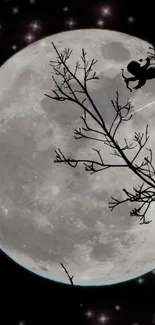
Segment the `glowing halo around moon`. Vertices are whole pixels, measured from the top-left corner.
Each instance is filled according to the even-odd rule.
[[[68,62],[70,69],[74,70],[76,61],[80,59],[82,47],[86,50],[89,61],[93,58],[98,60],[95,70],[100,79],[91,81],[88,85],[89,93],[108,124],[112,121],[113,111],[111,104],[111,99],[115,99],[116,91],[119,91],[121,104],[125,103],[128,96],[134,106],[133,118],[122,127],[118,136],[118,141],[125,137],[130,141],[134,135],[134,131],[143,132],[148,122],[150,137],[148,145],[155,153],[155,130],[155,95],[154,91],[155,81],[150,79],[142,89],[129,93],[121,76],[121,68],[125,68],[130,61],[146,57],[150,44],[144,41],[122,33],[106,30],[88,29],[65,32],[47,37],[26,47],[8,60],[0,69],[0,230],[0,247],[8,256],[25,268],[41,276],[63,283],[70,283],[60,263],[64,264],[70,274],[74,276],[74,285],[108,285],[129,280],[148,272],[155,268],[155,222],[154,218],[155,206],[150,207],[147,217],[153,221],[148,225],[139,225],[139,219],[129,217],[131,205],[125,204],[111,212],[108,207],[108,202],[112,196],[117,197],[122,194],[122,188],[126,187],[130,191],[134,185],[138,185],[139,181],[128,169],[125,173],[121,170],[108,170],[92,175],[86,172],[82,164],[75,168],[62,164],[54,164],[55,149],[61,148],[66,155],[75,158],[97,158],[91,147],[100,148],[102,156],[113,160],[114,156],[109,156],[108,147],[103,149],[99,143],[86,139],[74,140],[74,129],[80,127],[82,122],[80,118],[82,110],[70,102],[60,102],[48,99],[44,94],[50,94],[50,89],[54,87],[51,72],[50,61],[57,57],[51,42],[55,44],[60,53],[66,47],[74,50]],[[79,77],[81,81],[83,75],[81,70]]]

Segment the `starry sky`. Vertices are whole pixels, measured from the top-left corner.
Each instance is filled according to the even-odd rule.
[[[64,324],[97,325],[101,324],[112,325],[148,325],[155,324],[155,305],[154,301],[155,293],[155,270],[138,278],[127,282],[110,286],[94,287],[73,287],[53,282],[35,275],[29,272],[13,262],[2,252],[0,254],[0,292],[2,300],[0,307],[0,324],[16,324],[20,325],[33,324]],[[0,5],[0,40],[1,44],[0,59],[0,66],[13,55],[30,44],[38,40],[53,34],[69,30],[91,28],[108,29],[123,32],[138,37],[151,43],[155,43],[153,1],[134,1],[130,0],[106,1],[67,1],[37,0],[1,0]]]

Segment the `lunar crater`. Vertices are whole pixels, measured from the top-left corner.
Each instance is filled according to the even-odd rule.
[[[102,46],[102,49],[103,57],[109,61],[111,60],[115,62],[119,62],[126,61],[130,59],[130,52],[126,47],[125,49],[124,45],[120,43],[122,42],[113,42],[112,40],[112,42]]]

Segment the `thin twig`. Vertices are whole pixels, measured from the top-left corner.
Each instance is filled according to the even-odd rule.
[[[132,143],[128,142],[127,138],[124,138],[124,146],[120,146],[119,142],[117,138],[119,128],[124,123],[128,122],[132,117],[131,111],[133,107],[129,99],[122,105],[120,104],[118,90],[116,93],[116,100],[111,100],[112,106],[115,112],[115,116],[108,130],[103,117],[96,106],[88,91],[87,82],[94,79],[99,79],[97,75],[91,71],[98,60],[92,59],[90,63],[86,58],[86,53],[83,48],[81,58],[82,64],[77,60],[74,72],[70,70],[67,64],[67,61],[70,57],[72,52],[69,48],[60,53],[59,52],[53,42],[52,44],[57,55],[56,61],[50,61],[55,75],[59,75],[62,79],[62,83],[58,84],[57,80],[52,76],[56,89],[51,89],[55,96],[45,95],[48,97],[59,101],[63,101],[67,100],[71,102],[75,103],[83,109],[84,115],[80,117],[84,123],[84,127],[74,130],[74,135],[75,139],[80,139],[85,138],[91,140],[100,142],[104,145],[108,146],[114,150],[110,154],[122,159],[124,163],[118,163],[112,164],[108,162],[105,162],[99,150],[92,148],[98,155],[99,161],[86,159],[73,159],[66,157],[60,149],[54,151],[56,154],[55,163],[65,163],[74,168],[77,167],[78,163],[83,163],[87,172],[88,170],[91,174],[111,168],[122,168],[127,167],[144,183],[146,187],[142,192],[142,187],[137,188],[133,187],[133,194],[124,189],[123,190],[126,195],[126,200],[119,200],[112,197],[113,202],[110,202],[110,207],[112,211],[118,205],[128,201],[135,202],[140,204],[139,208],[133,208],[129,216],[137,216],[144,223],[148,223],[145,217],[150,206],[155,200],[155,169],[152,160],[152,152],[151,148],[146,148],[150,155],[144,157],[141,163],[137,165],[137,159],[144,148],[149,139],[148,124],[144,133],[135,132]],[[101,128],[98,130],[89,126],[87,119],[88,114],[97,125]],[[82,69],[84,74],[84,81],[83,83],[78,79],[77,74],[78,69]],[[135,150],[133,157],[130,161],[126,154],[130,150]],[[153,53],[149,52],[151,60],[155,60],[155,46],[149,49],[154,51]],[[85,97],[81,100],[78,96],[80,93]],[[77,84],[77,89],[73,89],[72,85],[72,81],[74,81],[74,88]],[[90,110],[90,105],[94,109]],[[89,105],[85,105],[87,101]]]
[[[72,286],[73,287],[74,286],[73,279],[74,275],[72,276],[69,275],[69,273],[66,268],[63,264],[62,262],[61,265],[65,271],[67,275]]]

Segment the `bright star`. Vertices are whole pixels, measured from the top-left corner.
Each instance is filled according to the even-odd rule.
[[[34,39],[33,38],[32,34],[27,34],[25,37],[25,39],[29,42],[30,42]]]
[[[115,308],[117,311],[120,310],[120,305],[116,305]]]
[[[17,47],[14,43],[11,48],[13,49],[11,50],[16,50],[17,48]]]
[[[99,319],[100,322],[104,323],[107,319],[108,318],[104,316],[106,315],[101,315],[101,317]]]
[[[142,284],[144,282],[143,278],[140,278],[137,280],[139,284]]]
[[[15,7],[13,9],[12,7],[12,12],[15,14],[19,13],[19,8]]]
[[[100,18],[97,22],[97,25],[100,27],[104,26],[104,21],[101,19]]]
[[[128,21],[129,23],[133,23],[135,20],[133,16],[129,16],[131,17],[128,17]]]
[[[36,30],[40,28],[40,27],[37,21],[36,21],[32,23],[31,26],[33,30]]]
[[[63,9],[66,13],[68,11],[68,7],[65,6]]]
[[[92,317],[93,315],[92,311],[90,310],[85,314],[89,317]]]
[[[101,11],[103,15],[103,16],[107,16],[111,15],[110,7],[103,7],[102,6]]]
[[[76,24],[75,20],[71,19],[66,22],[69,27],[71,28]]]

